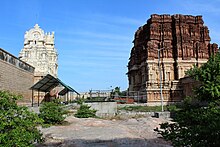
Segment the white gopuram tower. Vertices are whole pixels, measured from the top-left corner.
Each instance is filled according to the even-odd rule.
[[[40,28],[38,24],[36,24],[33,28],[28,31],[26,31],[24,38],[24,46],[19,55],[19,58],[25,62],[35,67],[35,71],[34,75],[35,77],[34,81],[35,83],[41,79],[44,75],[50,74],[55,77],[57,77],[58,65],[58,61],[57,63],[58,58],[58,54],[55,48],[54,39],[54,32],[50,33],[44,33],[44,31]]]

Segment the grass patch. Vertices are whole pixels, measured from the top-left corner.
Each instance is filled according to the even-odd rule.
[[[161,106],[127,106],[123,107],[119,107],[118,110],[132,111],[139,112],[157,112],[161,111]],[[182,105],[180,104],[172,104],[170,105],[164,105],[163,109],[165,110],[163,111],[167,111],[174,112],[178,111],[182,109]]]
[[[140,112],[150,112],[161,111],[161,106],[127,106],[123,107],[117,109],[119,110],[131,111]],[[167,107],[165,105],[164,107],[164,111],[167,111]]]

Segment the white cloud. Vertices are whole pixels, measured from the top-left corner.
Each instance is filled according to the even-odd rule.
[[[112,47],[121,47],[119,48],[127,47],[127,44],[123,43],[119,41],[114,43],[115,42],[102,41],[94,39],[93,40],[88,38],[89,39],[84,39],[68,38],[63,38],[59,40],[59,42],[67,44],[70,44],[71,46],[74,45],[77,47],[77,45],[83,46],[81,45],[87,46],[91,45],[95,46]]]
[[[91,17],[96,19],[96,23],[98,19],[99,20],[103,20],[102,21],[107,23],[105,24],[111,24],[124,25],[122,26],[127,25],[136,25],[138,26],[144,23],[147,20],[140,20],[136,19],[123,16],[118,15],[116,16],[117,15],[111,16],[106,14],[102,14],[98,13],[100,14],[92,14],[92,16]]]
[[[92,38],[96,38],[100,39],[98,38],[106,39],[117,40],[126,41],[130,41],[131,39],[131,37],[118,34],[104,33],[94,32],[82,30],[76,30],[78,31],[71,30],[69,31],[65,30],[67,31],[62,31],[62,33],[66,34],[64,35],[76,36],[83,37]]]
[[[188,12],[191,13],[202,13],[200,14],[209,13],[216,14],[220,13],[219,4],[220,1],[219,0],[205,1],[197,1],[199,0],[195,1],[190,0],[182,2],[181,2],[185,9],[190,11]]]

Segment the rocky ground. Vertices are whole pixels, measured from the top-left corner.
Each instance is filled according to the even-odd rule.
[[[161,118],[148,117],[142,118],[133,118],[120,120],[116,119],[108,119],[86,118],[75,118],[74,116],[70,116],[65,119],[68,123],[67,125],[59,126],[52,126],[48,128],[41,128],[41,130],[45,136],[46,140],[44,144],[36,145],[39,147],[44,146],[53,147],[51,146],[68,147],[147,147],[170,147],[170,144],[162,139],[160,137],[157,133],[153,131],[154,128],[159,127],[159,124],[168,120]]]

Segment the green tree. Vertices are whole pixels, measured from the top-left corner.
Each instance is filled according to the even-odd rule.
[[[20,99],[21,97],[10,93],[5,91],[0,91],[0,146],[8,147],[12,147],[21,146],[21,147],[25,146],[33,146],[33,143],[39,142],[43,142],[42,134],[36,127],[42,122],[41,118],[40,120],[38,116],[38,115],[34,113],[29,111],[27,107],[17,105],[16,100]]]
[[[187,75],[192,77],[196,80],[200,82],[201,82],[201,86],[197,89],[196,88],[195,95],[197,99],[204,101],[211,101],[220,99],[220,55],[219,53],[210,58],[207,63],[204,64],[199,68],[195,66],[191,69],[186,72]]]
[[[154,130],[163,136],[166,140],[170,140],[174,146],[194,146],[199,147],[216,146],[220,146],[220,86],[220,55],[216,53],[216,55],[210,58],[207,63],[204,64],[200,67],[195,67],[187,72],[187,74],[200,82],[201,84],[195,91],[195,95],[189,100],[185,100],[182,109],[177,112],[173,123],[164,123],[160,125],[161,129]]]
[[[55,100],[51,102],[44,102],[40,107],[40,112],[39,117],[43,119],[44,121],[44,123],[49,124],[61,124],[64,120],[66,117],[67,111],[64,109],[62,104],[60,104],[59,100]]]
[[[119,88],[117,85],[117,88],[116,86],[114,90],[112,90],[111,95],[112,96],[116,97],[121,96],[120,86]]]

